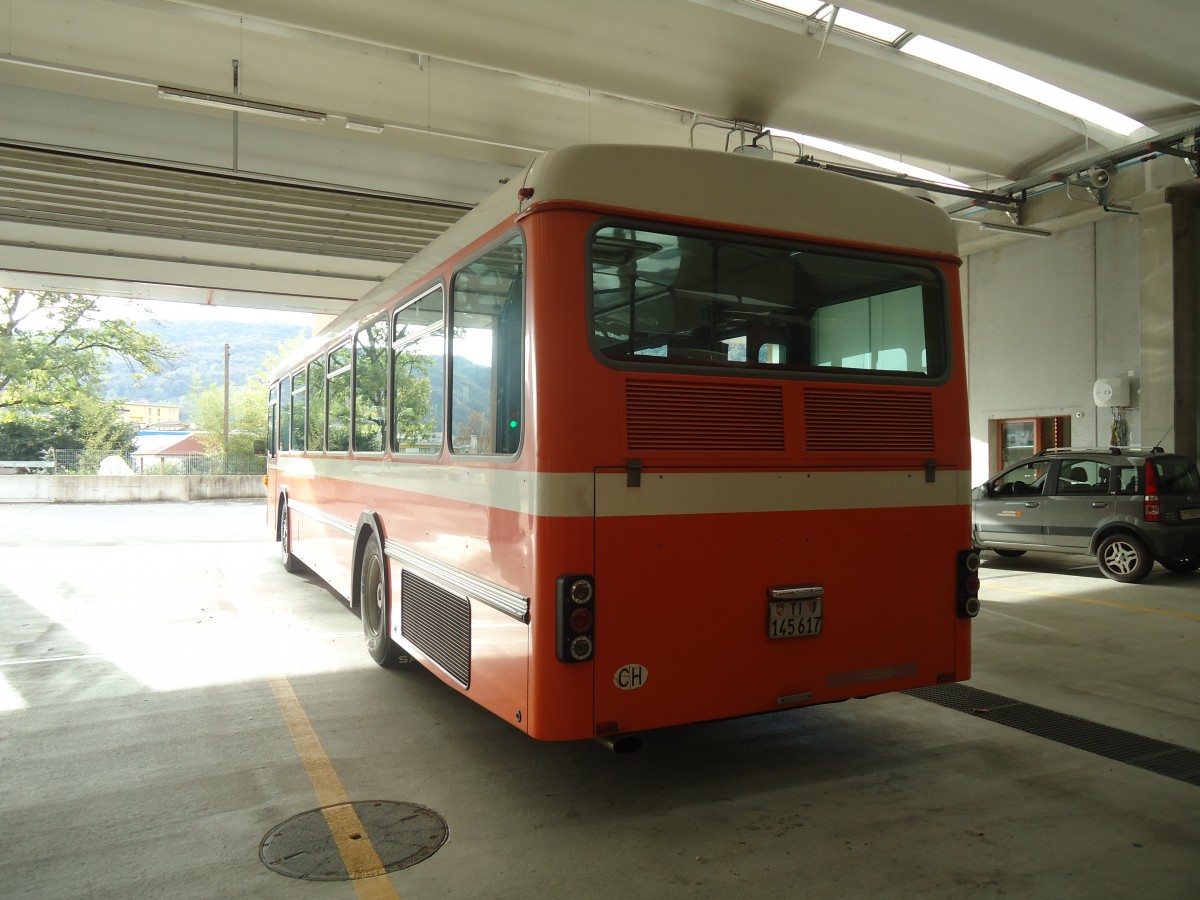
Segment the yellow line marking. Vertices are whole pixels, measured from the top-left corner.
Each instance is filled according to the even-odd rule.
[[[399,900],[399,896],[387,875],[385,868],[350,800],[309,719],[287,679],[282,676],[268,678],[278,706],[315,791],[316,796],[358,897],[362,900]]]
[[[1151,613],[1200,621],[1200,614],[1189,613],[1151,608],[1136,605],[1096,599],[1049,593],[1039,591],[993,585],[985,582],[985,587],[989,590],[996,590],[1014,593],[1068,600],[1123,609],[1133,611]]]

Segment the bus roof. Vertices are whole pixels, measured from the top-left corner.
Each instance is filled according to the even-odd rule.
[[[423,279],[445,261],[513,215],[551,202],[571,202],[626,212],[720,226],[731,226],[941,256],[957,256],[957,244],[952,221],[937,205],[886,186],[808,166],[783,163],[742,154],[681,147],[619,144],[586,144],[549,151],[445,231],[334,320],[280,367],[281,371]],[[521,191],[533,193],[521,200]]]
[[[531,205],[554,200],[571,201],[720,225],[728,225],[941,255],[957,256],[957,243],[950,218],[938,206],[889,187],[829,171],[742,154],[662,146],[616,145],[578,145],[547,153],[533,163],[524,186],[533,189]]]

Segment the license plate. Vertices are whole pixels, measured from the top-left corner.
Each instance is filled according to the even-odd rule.
[[[822,606],[823,602],[821,598],[791,599],[784,600],[774,599],[769,602],[768,637],[772,639],[780,639],[820,635],[822,627]]]
[[[1180,519],[1187,520],[1200,519],[1200,508],[1180,509]]]

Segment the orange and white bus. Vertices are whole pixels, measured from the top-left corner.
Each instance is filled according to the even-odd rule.
[[[663,726],[788,709],[969,678],[971,617],[978,611],[977,558],[970,549],[970,459],[956,248],[951,222],[940,208],[887,187],[801,165],[689,148],[589,145],[551,151],[436,239],[280,368],[270,388],[268,511],[288,569],[309,566],[360,612],[369,653],[383,666],[416,661],[472,700],[539,740],[609,739]]]

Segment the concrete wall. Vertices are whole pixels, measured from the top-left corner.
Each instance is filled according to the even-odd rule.
[[[262,476],[255,475],[233,476],[77,476],[14,475],[0,477],[0,501],[71,503],[138,502],[260,498],[264,496]]]
[[[1091,387],[1097,378],[1133,374],[1134,407],[1126,411],[1131,444],[1142,444],[1139,389],[1141,360],[1141,291],[1139,271],[1139,224],[1135,216],[1112,215],[1101,220],[1063,232],[1050,239],[1029,238],[971,255],[965,261],[961,276],[966,310],[973,483],[982,483],[990,473],[990,437],[994,420],[1025,417],[1068,416],[1071,421],[1072,446],[1107,446],[1112,423],[1111,410],[1094,406]]]

